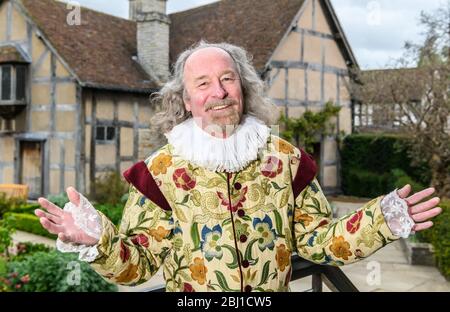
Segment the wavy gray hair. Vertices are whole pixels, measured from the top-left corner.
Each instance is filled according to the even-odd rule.
[[[151,121],[152,128],[160,133],[165,133],[169,131],[178,124],[191,117],[191,112],[186,110],[183,99],[185,92],[183,74],[184,76],[184,65],[191,54],[198,50],[210,47],[214,47],[219,48],[227,52],[235,62],[240,79],[243,92],[244,110],[244,114],[251,115],[259,119],[268,125],[272,124],[277,116],[274,112],[278,109],[265,94],[265,85],[257,73],[251,62],[251,58],[243,48],[227,43],[209,43],[203,40],[180,54],[174,66],[174,72],[171,79],[163,87],[160,92],[154,93],[151,97],[151,103],[161,109],[158,113],[154,115]]]

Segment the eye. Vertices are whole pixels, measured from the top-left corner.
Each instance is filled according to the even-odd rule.
[[[198,84],[198,87],[206,87],[207,86],[207,82],[200,82],[202,83]]]
[[[235,79],[232,77],[225,77],[221,79],[223,80],[221,81],[232,81]]]

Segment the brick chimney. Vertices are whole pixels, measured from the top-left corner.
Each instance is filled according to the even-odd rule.
[[[170,20],[166,13],[166,4],[167,0],[129,0],[129,18],[137,22],[137,40],[138,60],[141,65],[149,75],[151,77],[161,84],[168,80],[169,73],[169,34]]]

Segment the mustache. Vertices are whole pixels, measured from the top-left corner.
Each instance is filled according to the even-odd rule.
[[[205,111],[207,111],[211,109],[220,106],[227,105],[237,105],[238,103],[237,101],[233,99],[227,98],[228,99],[220,100],[216,101],[205,104]]]

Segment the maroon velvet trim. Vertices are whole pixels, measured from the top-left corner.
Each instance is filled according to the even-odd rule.
[[[300,164],[293,182],[293,188],[294,200],[301,192],[314,178],[316,174],[317,170],[317,166],[313,158],[307,153],[301,149]]]
[[[143,161],[135,164],[124,172],[123,175],[127,181],[131,184],[144,195],[160,207],[165,210],[172,210],[169,204],[156,183],[148,169],[146,163]]]

